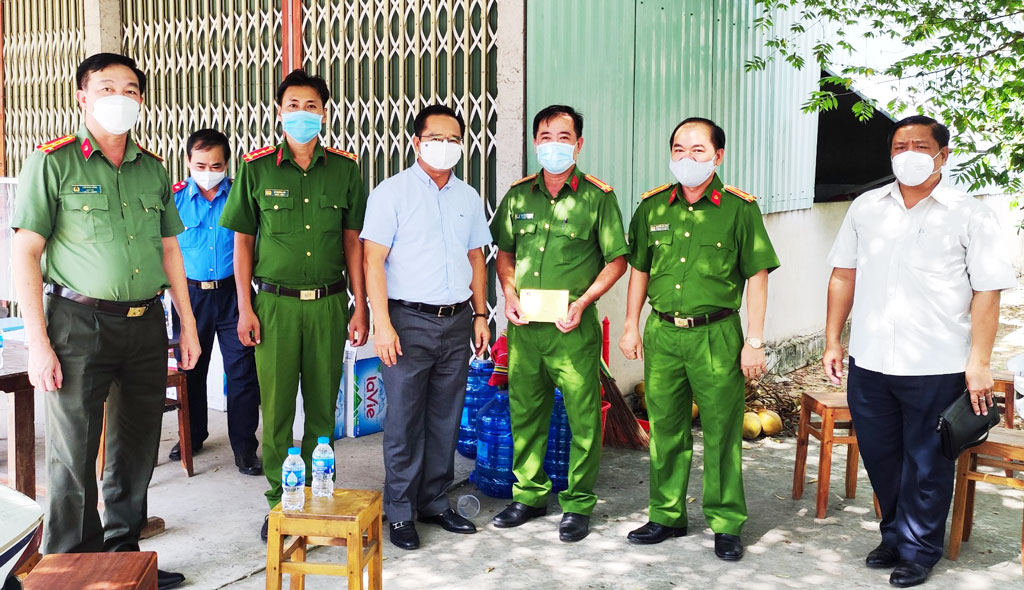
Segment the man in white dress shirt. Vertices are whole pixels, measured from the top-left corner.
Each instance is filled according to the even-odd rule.
[[[989,364],[998,323],[1000,290],[1015,287],[1016,279],[1000,241],[996,214],[978,200],[942,183],[941,168],[949,158],[949,130],[930,117],[912,116],[897,122],[888,140],[896,182],[862,195],[852,203],[827,260],[834,268],[829,282],[824,371],[835,385],[842,383],[844,354],[839,336],[852,308],[848,386],[848,400],[864,463],[882,511],[881,544],[866,556],[868,568],[893,568],[889,583],[903,588],[923,583],[942,554],[945,524],[953,491],[954,463],[941,455],[939,434],[935,430],[938,414],[968,388],[976,413],[985,414],[991,406],[993,381]]]

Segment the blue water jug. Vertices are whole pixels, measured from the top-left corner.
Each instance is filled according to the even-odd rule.
[[[568,484],[567,479],[572,435],[562,394],[556,387],[548,438],[548,444],[544,464],[545,471],[552,483],[552,490],[556,492],[565,490]]]
[[[497,388],[488,384],[494,368],[493,361],[474,358],[470,364],[457,446],[458,451],[462,456],[472,459],[476,457],[477,451],[477,434],[476,429],[477,417],[480,410],[493,396]]]
[[[515,477],[512,472],[513,446],[510,420],[508,390],[497,390],[490,401],[480,410],[477,421],[477,446],[476,467],[473,477],[473,481],[481,492],[489,496],[499,498],[511,498]]]

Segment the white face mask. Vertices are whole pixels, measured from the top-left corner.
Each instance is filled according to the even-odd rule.
[[[426,141],[420,143],[420,150],[419,154],[426,164],[436,169],[443,170],[449,170],[455,166],[460,160],[462,156],[462,145],[458,143],[445,141]]]
[[[895,176],[901,184],[912,187],[921,185],[934,174],[939,172],[934,169],[934,161],[941,151],[930,157],[925,153],[910,150],[899,153],[892,158],[892,168]]]
[[[140,110],[140,104],[134,100],[124,95],[110,95],[97,99],[93,104],[92,116],[103,129],[114,135],[122,135],[128,133],[137,121]]]
[[[699,186],[709,178],[715,172],[716,166],[713,158],[705,162],[701,162],[686,157],[674,161],[670,159],[669,166],[670,170],[676,179],[685,187],[691,188]]]
[[[218,185],[226,176],[226,171],[213,171],[209,170],[201,171],[196,171],[194,170],[190,172],[192,177],[203,190],[209,190]]]

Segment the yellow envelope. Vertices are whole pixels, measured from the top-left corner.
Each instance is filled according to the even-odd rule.
[[[554,322],[565,319],[569,302],[569,290],[522,289],[519,294],[520,302],[526,319],[531,322]]]

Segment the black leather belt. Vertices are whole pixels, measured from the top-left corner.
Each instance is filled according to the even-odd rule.
[[[469,304],[469,300],[451,305],[443,305],[441,306],[393,299],[389,299],[389,301],[415,310],[420,312],[438,317],[449,317],[453,316],[464,308]]]
[[[187,279],[187,284],[202,290],[214,290],[229,285],[234,285],[234,279],[232,275],[228,277],[220,280],[210,281],[200,281],[191,279]]]
[[[306,301],[315,300],[335,294],[344,292],[347,285],[345,279],[336,283],[324,287],[312,289],[294,289],[275,285],[261,281],[259,281],[258,286],[260,290],[276,295],[292,297]]]
[[[725,309],[702,315],[690,317],[679,317],[673,314],[668,314],[652,309],[652,312],[665,322],[672,324],[680,328],[689,328],[703,326],[723,319],[732,315],[736,311],[729,309]]]
[[[97,299],[80,294],[64,286],[53,284],[45,284],[44,293],[58,297],[96,309],[103,312],[131,318],[143,316],[148,309],[160,299],[159,295],[147,300],[139,301],[121,302],[109,301]]]

